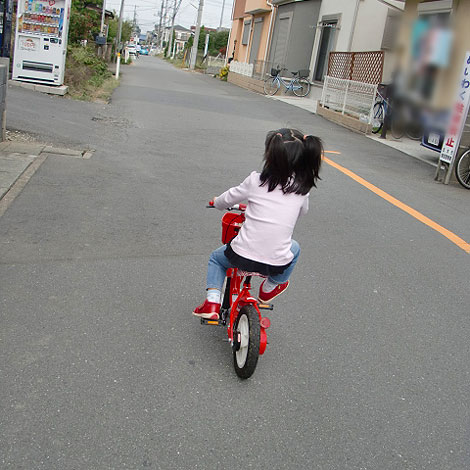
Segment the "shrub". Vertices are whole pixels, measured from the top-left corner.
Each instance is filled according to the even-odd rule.
[[[72,96],[84,99],[88,99],[93,98],[97,90],[103,85],[105,81],[109,80],[112,76],[108,69],[106,62],[102,59],[96,56],[93,46],[85,47],[69,45],[67,49],[67,57],[65,77],[65,84],[69,86],[69,91]]]
[[[229,70],[229,66],[228,65],[221,68],[219,74],[219,78],[224,81],[227,81],[228,74]]]

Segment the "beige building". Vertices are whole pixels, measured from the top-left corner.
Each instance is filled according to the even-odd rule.
[[[259,60],[266,60],[267,46],[272,26],[273,10],[266,0],[236,0],[234,4],[232,17],[233,21],[230,35],[229,46],[227,53],[228,57],[240,62],[249,63],[253,63]]]
[[[289,70],[309,69],[313,80],[322,81],[327,70],[328,56],[331,51],[353,52],[372,51],[385,51],[385,75],[389,75],[393,69],[391,49],[396,35],[398,22],[404,7],[404,2],[397,0],[305,0],[301,1],[283,0],[236,0],[233,9],[233,21],[228,53],[228,57],[243,63],[254,64],[255,72],[264,64],[267,71],[272,66],[285,67]]]

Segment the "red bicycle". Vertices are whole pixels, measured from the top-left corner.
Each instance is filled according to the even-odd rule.
[[[219,320],[210,320],[201,318],[201,324],[222,326],[227,328],[228,340],[232,348],[235,372],[241,379],[247,379],[253,374],[257,365],[259,356],[265,353],[267,342],[266,330],[270,325],[270,320],[261,314],[261,310],[273,310],[272,305],[261,303],[250,294],[252,276],[263,276],[258,273],[241,271],[237,268],[231,268],[227,270],[224,290],[219,317]],[[245,219],[244,212],[246,208],[246,204],[236,204],[222,216],[222,243],[227,244],[237,235]],[[210,203],[209,208],[214,206]]]

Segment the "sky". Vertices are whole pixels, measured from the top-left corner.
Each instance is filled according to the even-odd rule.
[[[134,8],[136,7],[137,22],[143,34],[154,29],[154,25],[159,23],[159,15],[161,8],[161,0],[125,0],[124,7],[124,19],[133,20]],[[199,4],[199,0],[182,0],[180,8],[175,20],[175,24],[179,24],[188,28],[192,25],[195,25],[197,20],[197,9]],[[202,20],[202,25],[209,27],[217,28],[220,24],[220,19],[222,11],[223,0],[204,0],[204,6]],[[222,27],[231,28],[231,16],[233,0],[225,0]],[[119,13],[120,7],[120,0],[106,0],[106,10],[114,10]]]

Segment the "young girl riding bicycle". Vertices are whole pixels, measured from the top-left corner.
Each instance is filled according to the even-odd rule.
[[[287,289],[290,277],[300,254],[299,244],[291,238],[299,215],[307,214],[309,192],[319,178],[319,173],[323,150],[321,140],[313,135],[305,135],[294,129],[283,128],[268,133],[265,142],[264,167],[261,173],[253,172],[238,186],[232,188],[212,200],[216,209],[223,210],[242,201],[248,202],[245,214],[245,221],[238,234],[230,243],[219,248],[211,254],[208,265],[207,280],[207,297],[203,304],[194,310],[193,315],[212,320],[219,319],[221,293],[227,269],[236,267],[244,271],[259,273],[267,278],[261,283],[258,299],[263,302],[268,303]]]

